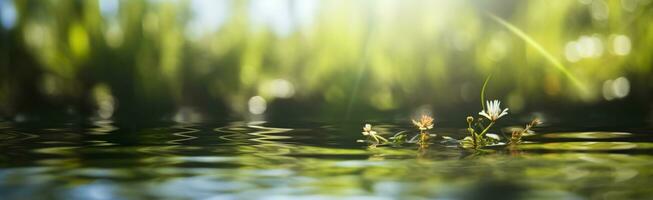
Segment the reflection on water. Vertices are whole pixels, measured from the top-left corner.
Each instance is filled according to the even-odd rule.
[[[633,134],[622,132],[580,132],[576,133],[552,133],[544,135],[543,136],[543,137],[550,138],[566,138],[575,139],[573,138],[580,139],[599,139],[620,138],[626,138],[631,136]]]
[[[160,198],[187,199],[224,199],[245,198],[262,199],[312,198],[383,199],[396,198],[513,199],[517,198],[568,199],[598,198],[615,199],[640,199],[650,197],[652,193],[649,189],[653,184],[653,136],[644,133],[606,132],[547,132],[543,130],[526,138],[525,144],[515,147],[497,147],[481,153],[435,144],[426,149],[419,149],[414,146],[369,148],[355,141],[360,135],[358,126],[332,124],[243,122],[194,124],[169,122],[139,126],[115,124],[109,120],[84,124],[24,124],[0,123],[0,191],[4,199],[30,199],[43,198],[66,199],[137,199]],[[437,129],[434,132],[461,139],[465,131],[454,129]],[[391,132],[400,128],[391,122],[378,126]]]

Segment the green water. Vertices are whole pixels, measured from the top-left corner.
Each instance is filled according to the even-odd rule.
[[[573,128],[546,126],[536,129],[535,135],[526,137],[526,143],[514,148],[495,146],[480,152],[461,149],[453,145],[435,142],[422,150],[413,144],[396,147],[369,148],[355,140],[363,138],[360,130],[362,123],[339,123],[287,122],[283,123],[243,122],[184,124],[166,122],[132,125],[101,122],[56,123],[0,123],[0,193],[3,199],[279,199],[540,199],[645,199],[653,196],[653,135],[646,129],[621,128],[620,132],[605,131],[613,128]],[[376,123],[377,131],[387,133],[411,129],[406,122]],[[463,128],[435,128],[432,133],[459,138],[465,137]]]

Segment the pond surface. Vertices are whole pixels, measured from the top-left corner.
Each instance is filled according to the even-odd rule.
[[[414,144],[407,144],[402,147],[381,146],[372,148],[355,141],[364,137],[360,134],[363,123],[321,123],[307,122],[285,123],[243,122],[184,124],[169,122],[123,125],[104,120],[90,123],[0,123],[0,193],[3,199],[148,199],[155,198],[178,199],[295,199],[437,199],[645,199],[653,196],[653,135],[651,129],[617,128],[585,128],[581,129],[547,126],[535,129],[535,135],[525,137],[526,143],[514,148],[495,146],[482,153],[461,149],[453,145],[436,143],[426,148],[419,148]],[[381,133],[389,134],[404,130],[413,130],[407,122],[377,122],[375,128]],[[431,132],[460,139],[465,136],[463,128],[436,128]]]

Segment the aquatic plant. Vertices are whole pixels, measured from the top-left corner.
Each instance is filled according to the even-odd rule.
[[[420,119],[418,120],[412,120],[413,125],[415,125],[421,131],[425,131],[433,128],[434,124],[433,125],[434,120],[433,118],[427,115],[422,115]]]
[[[374,146],[382,144],[390,144],[394,146],[398,146],[405,143],[415,143],[421,146],[428,146],[428,141],[430,137],[435,136],[435,134],[430,134],[426,132],[434,127],[434,119],[427,115],[423,115],[417,120],[413,119],[412,122],[415,127],[419,130],[419,134],[414,136],[410,139],[408,139],[408,131],[402,131],[398,132],[392,136],[389,140],[379,135],[376,131],[372,130],[372,126],[369,124],[365,124],[362,134],[367,137],[367,142]],[[360,142],[364,142],[364,140],[360,140]]]
[[[539,119],[535,119],[533,120],[525,126],[525,128],[521,130],[516,130],[512,131],[511,137],[509,143],[512,145],[516,145],[521,143],[522,142],[521,140],[522,136],[526,133],[529,133],[533,127],[534,127],[541,124],[541,122]]]
[[[371,124],[365,124],[363,128],[363,132],[362,133],[363,135],[368,137],[368,141],[372,141],[373,140],[375,145],[380,144],[382,140],[384,143],[388,143],[389,141],[385,138],[379,135],[376,131],[372,130],[372,128]]]
[[[500,105],[500,101],[496,100],[492,101],[487,101],[484,107],[487,108],[483,110],[478,114],[490,121],[487,125],[484,125],[484,119],[480,118],[475,121],[473,117],[469,116],[466,119],[468,126],[467,130],[471,136],[466,137],[461,141],[461,145],[465,148],[479,148],[485,146],[489,144],[493,144],[499,141],[501,139],[494,135],[487,137],[487,133],[491,127],[495,124],[498,119],[508,114],[508,108],[501,110]],[[481,131],[477,131],[474,127],[478,127]]]
[[[401,132],[397,132],[394,136],[390,137],[391,141],[391,142],[393,145],[398,146],[402,144],[407,142],[407,131],[399,131]]]
[[[490,133],[489,130],[495,125],[496,121],[507,114],[507,109],[500,110],[500,103],[497,99],[493,101],[487,101],[486,110],[479,112],[480,117],[476,119],[470,115],[466,119],[468,125],[467,132],[471,135],[459,140],[447,136],[443,136],[439,138],[441,144],[447,145],[458,144],[461,148],[480,150],[486,146],[500,144],[505,141],[512,146],[520,144],[523,135],[527,133],[532,133],[531,129],[542,122],[538,119],[533,119],[530,123],[526,124],[525,128],[513,131],[509,138],[506,136],[502,139],[499,135]],[[433,118],[427,115],[423,115],[419,120],[411,120],[413,124],[421,131],[408,140],[410,131],[404,130],[398,132],[388,139],[384,138],[380,134],[373,130],[371,124],[364,124],[362,135],[367,136],[367,140],[359,140],[359,142],[367,142],[371,147],[375,147],[379,145],[390,145],[396,147],[400,146],[405,143],[414,143],[418,145],[420,149],[428,148],[431,143],[430,140],[436,136],[436,134],[431,134],[427,131],[433,128]]]
[[[496,123],[502,117],[508,115],[508,108],[501,109],[501,101],[495,100],[485,101],[485,90],[492,75],[489,75],[485,80],[481,92],[481,105],[482,109],[478,114],[480,116],[476,119],[470,115],[466,119],[468,126],[466,131],[470,134],[461,140],[457,140],[450,137],[441,136],[441,144],[459,144],[462,148],[479,150],[483,147],[490,145],[498,144],[503,140],[497,135],[488,132]],[[434,134],[429,134],[428,131],[434,127],[434,120],[431,116],[423,114],[419,119],[412,119],[411,122],[420,132],[408,140],[408,131],[401,131],[397,133],[388,140],[382,137],[375,131],[373,131],[370,124],[366,124],[363,128],[363,135],[368,136],[368,143],[375,147],[380,144],[390,144],[394,146],[398,146],[404,143],[417,143],[421,149],[427,148],[430,144],[430,138],[437,136]],[[529,132],[534,127],[542,123],[537,119],[532,121],[522,130],[513,131],[510,138],[505,137],[509,144],[514,145],[521,143],[521,139],[524,133]]]
[[[428,141],[430,136],[428,132],[426,131],[433,128],[434,124],[433,125],[434,120],[433,118],[427,115],[422,115],[420,119],[418,120],[412,120],[413,125],[414,125],[420,130],[419,139],[417,142],[421,147],[428,146]]]

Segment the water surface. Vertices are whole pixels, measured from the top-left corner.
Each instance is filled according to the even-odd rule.
[[[516,147],[494,146],[482,152],[460,149],[454,145],[435,143],[427,148],[419,148],[412,143],[398,147],[380,146],[372,149],[359,142],[362,123],[326,123],[304,122],[282,123],[254,122],[225,122],[186,124],[170,122],[119,124],[108,121],[95,121],[87,123],[24,123],[0,122],[0,193],[3,199],[145,199],[156,198],[179,199],[286,199],[290,198],[323,199],[506,199],[643,199],[653,196],[653,135],[646,129],[621,128],[616,131],[612,128],[577,128],[545,126],[537,129],[534,135],[525,138],[526,142]],[[412,129],[406,122],[375,123],[377,131],[387,134]],[[463,128],[436,128],[431,132],[460,139],[465,136]]]

